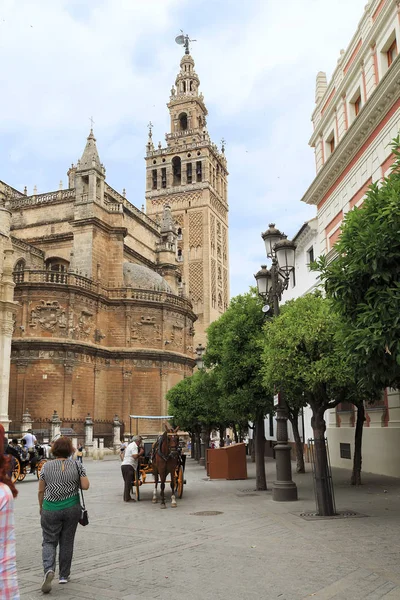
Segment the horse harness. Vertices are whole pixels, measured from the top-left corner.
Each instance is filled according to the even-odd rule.
[[[179,447],[170,448],[169,443],[168,446],[169,453],[166,455],[162,452],[161,448],[163,439],[165,434],[161,434],[163,435],[160,435],[155,444],[155,446],[153,456],[156,454],[166,462],[171,458],[176,458],[176,457],[180,458],[180,454]],[[167,440],[168,442],[168,437]]]

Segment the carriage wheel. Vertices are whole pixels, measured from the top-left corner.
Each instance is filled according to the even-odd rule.
[[[184,484],[184,477],[183,468],[181,464],[178,469],[177,482],[177,488],[178,498],[182,498],[183,494]]]
[[[14,483],[19,480],[19,479],[21,472],[21,466],[19,461],[13,457],[13,466],[11,478],[13,483]]]
[[[39,479],[40,473],[44,465],[47,461],[47,459],[42,459],[37,463],[36,470],[37,479]]]
[[[25,479],[26,475],[26,466],[20,464],[20,473],[17,479],[17,481],[23,481]]]

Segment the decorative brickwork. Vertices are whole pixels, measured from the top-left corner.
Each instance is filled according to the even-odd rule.
[[[189,265],[189,277],[190,297],[193,302],[203,302],[203,264],[202,262],[194,262]]]
[[[212,306],[214,308],[216,308],[217,291],[216,290],[216,263],[215,259],[211,258],[211,286]]]
[[[202,212],[195,212],[189,214],[189,247],[201,247],[203,244],[203,216]]]

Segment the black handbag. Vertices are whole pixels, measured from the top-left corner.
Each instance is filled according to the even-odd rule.
[[[77,468],[79,480],[79,486],[81,497],[81,514],[78,523],[83,526],[88,526],[89,522],[88,512],[85,506],[83,491],[81,486],[81,482],[79,469],[77,463],[75,463]]]

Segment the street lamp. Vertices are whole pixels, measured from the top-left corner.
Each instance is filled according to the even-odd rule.
[[[205,445],[206,433],[205,428],[203,425],[201,429],[200,440],[200,454],[199,465],[205,466]],[[200,342],[196,348],[196,365],[199,370],[204,370],[204,365],[203,356],[206,349]]]
[[[270,224],[268,230],[261,234],[265,244],[267,256],[273,262],[269,270],[264,264],[255,276],[259,295],[271,304],[274,316],[279,316],[279,303],[283,292],[288,286],[291,274],[294,270],[296,244],[276,228],[274,224]],[[274,448],[276,459],[276,480],[273,484],[273,500],[278,501],[292,501],[297,500],[297,485],[292,481],[291,458],[291,448],[288,443],[287,412],[287,407],[282,395],[278,393],[279,400],[276,412],[277,430],[277,443]],[[269,311],[269,307],[264,310]]]

